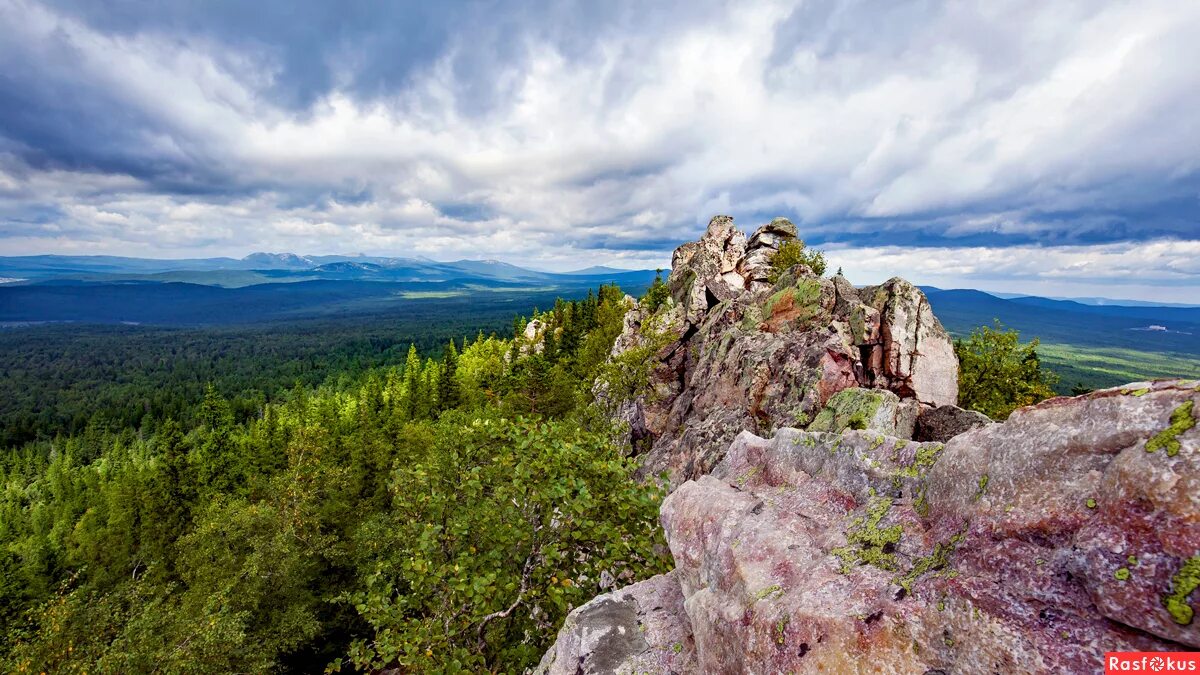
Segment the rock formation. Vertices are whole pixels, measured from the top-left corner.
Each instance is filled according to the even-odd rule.
[[[547,674],[606,673],[1087,673],[1101,671],[1104,651],[1200,650],[1200,472],[1200,382],[1162,381],[1050,400],[1016,411],[1003,424],[955,407],[957,366],[951,343],[920,291],[901,279],[858,290],[842,277],[820,278],[798,265],[772,282],[771,255],[796,229],[778,219],[746,239],[727,217],[717,217],[701,240],[678,248],[670,280],[673,302],[631,310],[612,354],[649,356],[649,391],[619,404],[648,474],[669,471],[674,488],[659,514],[676,569],[598,598],[573,611],[536,672]]]
[[[1200,581],[1200,436],[1197,422],[1200,382],[1162,381],[1047,401],[1015,412],[1006,422],[973,429],[942,444],[906,441],[868,429],[835,433],[779,428],[769,440],[743,431],[711,474],[684,483],[667,498],[660,515],[676,565],[675,571],[598,598],[574,611],[539,672],[766,673],[790,672],[1013,673],[1097,672],[1105,651],[1168,651],[1200,648],[1200,622],[1194,619]]]
[[[822,278],[800,264],[770,283],[772,257],[783,241],[796,237],[796,227],[785,219],[775,219],[747,239],[728,216],[716,216],[699,241],[684,244],[675,251],[669,283],[673,301],[653,311],[641,307],[628,313],[624,331],[615,344],[614,357],[656,339],[664,344],[652,358],[651,390],[637,399],[623,402],[619,414],[634,433],[635,447],[648,448],[642,465],[648,475],[668,471],[674,484],[710,472],[730,442],[743,429],[765,435],[780,427],[807,426],[834,395],[845,389],[860,387],[888,390],[896,395],[903,419],[892,431],[911,437],[915,418],[920,411],[957,402],[957,363],[950,338],[934,316],[922,291],[898,277],[879,286],[857,289],[841,276]]]

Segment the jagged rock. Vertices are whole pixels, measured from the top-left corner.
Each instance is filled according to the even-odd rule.
[[[685,319],[692,325],[699,324],[710,307],[724,300],[734,297],[744,289],[744,279],[736,273],[736,264],[745,251],[746,236],[734,226],[732,217],[726,216],[716,216],[710,222],[705,233],[699,241],[682,245],[674,252],[672,260],[672,271],[679,270],[679,274],[673,273],[669,279],[669,287],[675,300],[683,309]]]
[[[544,339],[545,323],[538,319],[532,319],[526,325],[522,334],[523,340],[519,350],[522,355],[532,353],[540,354],[544,349]]]
[[[754,291],[771,287],[768,281],[771,271],[771,260],[783,242],[797,237],[797,231],[795,225],[785,218],[776,218],[756,231],[747,242],[745,253],[736,265],[736,271],[743,279],[743,286],[747,289]]]
[[[1137,383],[1072,399],[1058,398],[1015,411],[1004,423],[985,426],[951,440],[930,474],[928,497],[930,522],[935,530],[946,531],[966,518],[971,524],[961,548],[970,552],[963,562],[963,574],[992,579],[1017,571],[1037,573],[1029,582],[1048,584],[1050,591],[1058,590],[1091,620],[1101,617],[1194,647],[1200,647],[1200,621],[1182,622],[1168,610],[1173,578],[1200,550],[1200,430],[1195,429],[1200,383],[1176,382]],[[1021,589],[997,582],[974,589],[980,604],[999,608]],[[1030,558],[1043,561],[1041,570],[1031,570]],[[976,476],[975,487],[963,483]],[[1200,596],[1193,596],[1193,606],[1200,605]]]
[[[870,431],[827,433],[781,429],[769,440],[741,432],[712,473],[682,484],[663,504],[661,518],[677,570],[652,580],[656,590],[677,583],[682,598],[676,619],[655,618],[692,639],[670,638],[694,650],[694,665],[681,672],[728,673],[826,672],[1087,673],[1099,671],[1105,651],[1180,651],[1200,646],[1200,622],[1192,615],[1200,603],[1200,499],[1200,382],[1165,381],[1052,400],[1014,412],[1007,421],[974,429],[943,444],[905,441]],[[638,666],[639,672],[664,673],[674,666]],[[665,650],[665,642],[648,638],[646,651]],[[564,630],[559,645],[578,639]]]
[[[668,471],[674,485],[712,470],[731,440],[742,430],[768,435],[777,428],[808,425],[837,392],[853,387],[888,389],[901,398],[894,434],[910,436],[918,401],[932,406],[956,401],[957,363],[949,337],[934,317],[921,291],[899,278],[859,292],[842,276],[823,279],[801,264],[782,274],[773,285],[765,282],[777,244],[796,235],[795,226],[783,218],[764,225],[747,240],[726,216],[714,217],[701,240],[682,245],[675,251],[670,279],[673,300],[652,316],[642,308],[630,313],[613,349],[614,357],[642,345],[651,331],[666,332],[667,347],[650,359],[652,392],[636,401],[620,403],[618,416],[637,434],[645,475]]]
[[[958,364],[950,337],[937,320],[923,292],[904,279],[894,278],[880,286],[863,288],[858,295],[880,314],[882,371],[877,377],[882,377],[886,387],[904,396],[912,396],[922,403],[935,406],[952,405],[957,401]]]
[[[836,393],[806,429],[810,431],[839,432],[849,429],[854,430],[872,429],[891,436],[907,439],[912,437],[914,425],[917,418],[918,406],[912,398],[903,401],[891,391],[853,387]]]
[[[778,249],[783,242],[797,238],[798,232],[796,227],[788,218],[778,217],[758,229],[747,242],[747,251],[761,247],[767,247]]]
[[[544,655],[534,675],[582,675],[618,673],[696,673],[695,651],[679,585],[673,571],[630,586],[616,592],[599,596],[569,614],[554,646]]]
[[[956,436],[976,428],[993,423],[991,419],[982,413],[975,411],[963,409],[953,405],[944,405],[938,407],[922,411],[917,419],[913,438],[920,441],[932,441],[945,442]]]

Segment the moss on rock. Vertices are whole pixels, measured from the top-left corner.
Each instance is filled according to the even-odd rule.
[[[885,527],[880,526],[890,510],[893,501],[888,497],[872,496],[866,511],[866,516],[854,519],[847,531],[847,546],[834,549],[830,552],[842,561],[840,571],[847,574],[854,565],[870,565],[887,570],[897,570],[896,559],[893,552],[902,535],[902,527],[898,524]]]
[[[1176,623],[1180,625],[1190,625],[1194,616],[1194,610],[1188,603],[1188,596],[1200,586],[1200,556],[1191,556],[1181,567],[1172,578],[1171,592],[1163,597],[1163,604]]]
[[[1171,414],[1168,427],[1156,434],[1148,440],[1145,446],[1146,452],[1153,453],[1160,449],[1165,449],[1168,456],[1174,456],[1179,452],[1181,445],[1178,436],[1196,426],[1196,422],[1192,414],[1194,406],[1194,401],[1189,400],[1177,407]]]
[[[849,388],[836,393],[808,427],[808,431],[841,432],[847,430],[862,430],[870,428],[876,428],[881,424],[886,425],[886,421],[879,419],[881,411],[892,400],[897,398],[890,392],[877,389]]]

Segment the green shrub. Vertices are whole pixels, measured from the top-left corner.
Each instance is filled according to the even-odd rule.
[[[1025,345],[1019,344],[1019,333],[1015,330],[1005,330],[997,319],[993,327],[983,326],[973,331],[968,339],[955,341],[955,352],[960,364],[958,406],[978,411],[998,420],[1005,419],[1013,410],[1054,396],[1053,387],[1058,378],[1054,373],[1041,367],[1036,349],[1040,341],[1036,339]]]
[[[792,239],[781,244],[778,250],[771,259],[771,272],[768,280],[774,284],[781,275],[795,265],[802,264],[808,267],[819,276],[824,276],[826,269],[826,263],[823,253],[814,249],[807,248],[803,241],[799,239]]]
[[[659,308],[665,304],[670,297],[670,293],[668,287],[663,281],[661,275],[662,269],[656,270],[656,277],[647,291],[640,301],[640,306],[652,313],[656,312]]]

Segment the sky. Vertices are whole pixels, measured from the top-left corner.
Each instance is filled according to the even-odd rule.
[[[51,253],[159,257],[236,256],[265,251],[500,259],[540,269],[563,270],[602,264],[630,268],[668,266],[673,247],[698,237],[713,214],[729,214],[747,231],[783,215],[855,283],[873,283],[897,275],[925,284],[1061,296],[1089,295],[1200,303],[1200,54],[1200,3],[1172,1],[792,2],[669,0],[662,2],[318,2],[306,0],[112,2],[0,0],[0,256]]]

